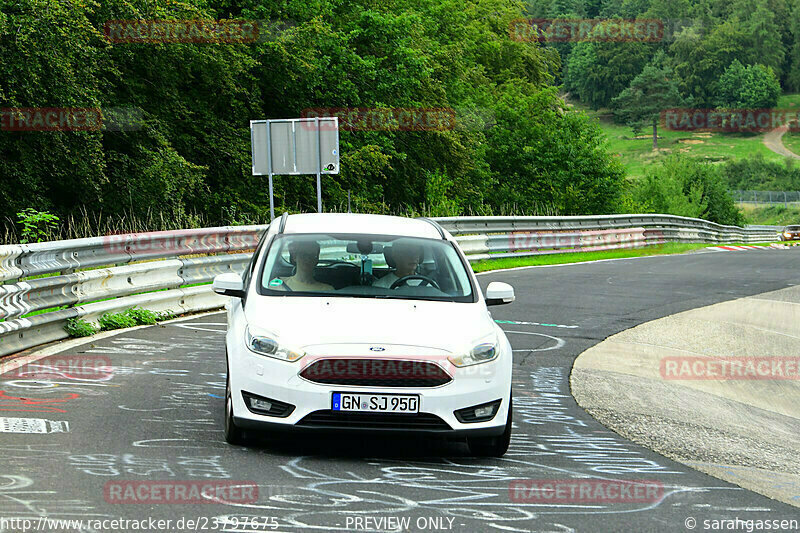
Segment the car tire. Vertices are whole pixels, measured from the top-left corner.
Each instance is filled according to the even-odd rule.
[[[233,406],[229,370],[226,376],[225,414],[224,433],[226,442],[233,445],[244,445],[246,442],[244,431],[235,424],[233,417]]]
[[[502,457],[507,451],[509,447],[512,427],[513,409],[513,400],[510,399],[506,424],[503,434],[491,437],[467,437],[467,443],[471,454],[480,457]]]

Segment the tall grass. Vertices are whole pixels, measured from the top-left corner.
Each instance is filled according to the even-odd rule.
[[[207,227],[215,224],[207,217],[199,213],[179,213],[149,210],[145,216],[135,216],[130,213],[108,214],[102,212],[90,213],[83,207],[78,214],[62,217],[56,229],[44,235],[43,240],[60,240],[119,234]],[[12,244],[20,242],[20,226],[14,218],[6,216],[0,222],[0,244]],[[268,220],[248,219],[240,221],[231,220],[222,223],[231,224],[268,223]]]
[[[129,213],[113,214],[91,213],[83,207],[77,215],[71,215],[61,218],[57,228],[42,236],[45,241],[72,239],[118,234],[210,227],[224,225],[269,224],[269,216],[246,213],[225,213],[222,218],[218,217],[213,218],[201,213],[179,213],[159,211],[148,211],[144,217]],[[456,213],[443,209],[439,206],[423,204],[419,209],[409,205],[399,206],[390,206],[384,203],[378,204],[364,204],[353,200],[350,205],[350,211],[354,213],[370,213],[408,217],[469,216],[526,216],[531,215],[554,216],[559,214],[553,206],[545,205],[537,205],[533,211],[522,210],[515,204],[467,206]],[[0,220],[0,244],[15,244],[20,242],[20,226],[14,218],[7,216]],[[348,209],[347,202],[333,205],[324,205],[324,211],[331,213],[345,213]],[[301,212],[302,207],[298,204],[290,207],[276,207],[276,215],[286,211],[293,213]]]

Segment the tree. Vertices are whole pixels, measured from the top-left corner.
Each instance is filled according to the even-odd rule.
[[[671,69],[665,65],[666,55],[660,50],[653,59],[620,95],[612,101],[615,118],[631,127],[637,134],[644,126],[652,126],[653,136],[653,150],[657,149],[657,127],[660,116],[664,110],[681,105],[682,100]]]
[[[716,99],[716,106],[724,108],[760,109],[775,107],[781,92],[781,88],[777,78],[771,68],[758,64],[744,67],[738,60],[734,60],[721,77],[718,84]]]
[[[733,60],[739,59],[746,63],[749,56],[749,37],[736,19],[729,19],[714,27],[705,37],[698,28],[689,28],[677,36],[674,43],[670,47],[670,53],[673,58],[674,71],[679,84],[679,89],[684,97],[691,96],[697,106],[713,107],[719,78]]]
[[[628,86],[634,77],[640,72],[652,55],[652,45],[640,42],[630,42],[603,41],[599,42],[580,42],[575,45],[569,57],[565,83],[567,90],[574,92],[580,100],[595,109],[608,106],[613,98]]]
[[[553,88],[533,92],[522,87],[508,86],[496,104],[497,125],[487,132],[487,159],[498,182],[492,195],[494,205],[515,205],[526,213],[544,212],[567,215],[585,213],[600,214],[613,212],[624,177],[623,167],[605,150],[603,134],[596,121],[592,121],[584,114],[568,110]]]
[[[790,27],[792,39],[792,44],[789,50],[789,56],[788,61],[789,67],[786,82],[788,91],[800,91],[800,0],[795,0],[791,9],[792,16],[790,18]]]
[[[781,28],[776,21],[775,15],[767,5],[767,0],[757,0],[757,6],[745,23],[745,28],[749,36],[749,59],[748,63],[753,64],[758,63],[771,68],[779,81],[781,78],[785,55],[784,45],[782,39]]]

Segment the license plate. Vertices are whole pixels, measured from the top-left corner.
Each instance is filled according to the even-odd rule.
[[[373,412],[396,413],[417,413],[419,410],[419,397],[415,395],[381,394],[356,393],[333,393],[332,402],[332,410],[337,411],[350,411]]]

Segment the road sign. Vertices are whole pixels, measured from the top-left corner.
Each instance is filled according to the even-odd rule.
[[[252,175],[269,175],[269,186],[271,217],[275,218],[272,182],[272,175],[292,175],[317,174],[317,189],[318,211],[322,211],[321,198],[321,174],[339,174],[339,142],[337,117],[319,117],[314,118],[255,120],[251,122]]]

